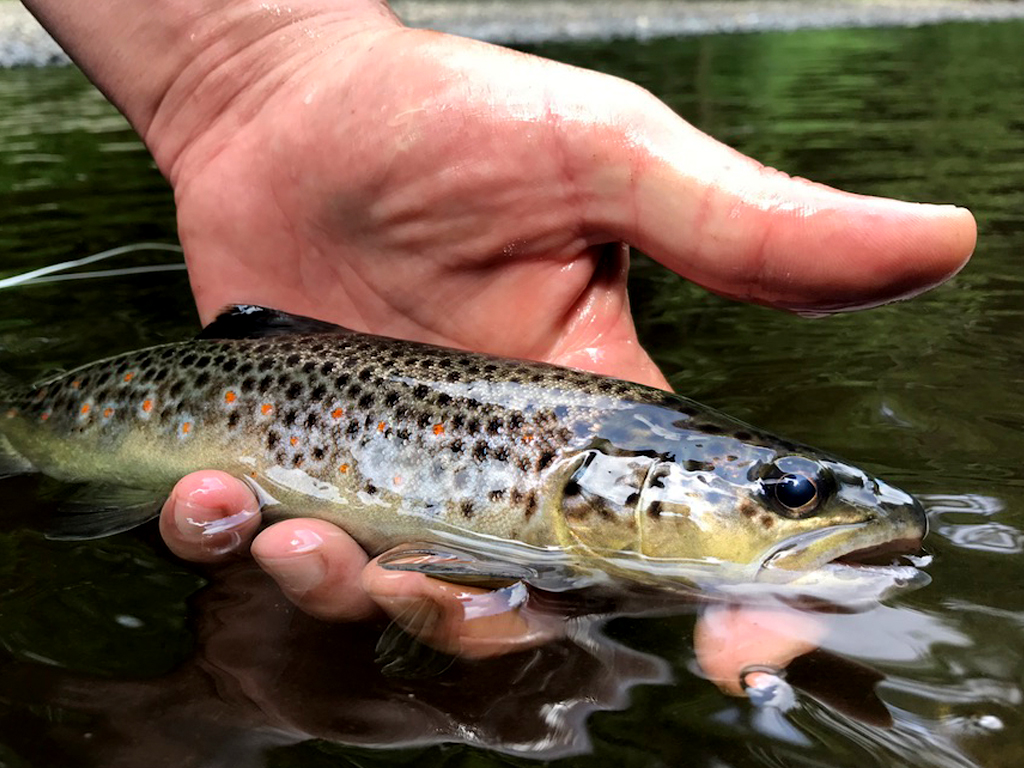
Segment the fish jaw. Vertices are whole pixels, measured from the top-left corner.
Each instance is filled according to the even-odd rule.
[[[809,571],[834,563],[858,567],[861,563],[887,556],[893,557],[918,551],[927,532],[927,517],[919,502],[908,494],[878,480],[883,514],[853,523],[804,532],[781,541],[761,557],[760,570]]]

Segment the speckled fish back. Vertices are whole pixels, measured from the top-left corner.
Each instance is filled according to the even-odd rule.
[[[68,479],[108,478],[111,482],[168,489],[182,474],[201,468],[218,468],[257,479],[272,496],[300,488],[314,514],[317,504],[342,507],[325,516],[345,522],[389,513],[407,518],[445,521],[492,535],[523,538],[542,544],[550,543],[550,531],[534,519],[543,502],[545,473],[555,462],[591,440],[596,417],[619,399],[660,399],[664,393],[622,381],[538,363],[512,361],[352,332],[253,339],[202,339],[141,350],[91,364],[41,384],[7,406],[3,429],[18,450],[43,471]]]

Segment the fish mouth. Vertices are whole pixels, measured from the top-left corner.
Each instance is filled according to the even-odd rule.
[[[782,542],[767,553],[760,563],[760,570],[789,572],[810,571],[827,566],[831,568],[879,569],[917,565],[905,557],[920,552],[924,533],[919,531],[891,532],[872,534],[865,524],[855,524],[825,530],[803,533]]]

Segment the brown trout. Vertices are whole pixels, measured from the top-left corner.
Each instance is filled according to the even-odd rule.
[[[22,389],[4,388],[0,413],[0,451],[4,473],[36,470],[63,481],[81,483],[98,498],[94,510],[72,518],[71,536],[89,537],[124,530],[152,516],[178,478],[198,469],[220,469],[247,480],[261,496],[267,516],[314,516],[339,524],[373,555],[406,542],[456,544],[490,557],[528,563],[550,557],[577,569],[648,583],[707,571],[753,580],[767,572],[794,573],[857,560],[864,554],[908,552],[917,547],[926,531],[925,513],[911,496],[830,455],[775,437],[676,394],[581,371],[357,333],[333,325],[258,307],[240,306],[227,310],[196,339],[117,355]]]

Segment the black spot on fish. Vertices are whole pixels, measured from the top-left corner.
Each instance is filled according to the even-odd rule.
[[[395,415],[396,419],[400,420],[404,420],[410,415],[410,411],[409,407],[403,404],[399,404],[395,409]]]
[[[360,427],[358,421],[354,419],[351,419],[348,424],[346,430],[346,434],[350,437],[352,437],[359,433]]]
[[[731,454],[730,454],[726,456],[726,460],[729,462],[734,462],[738,460],[738,456]]]
[[[341,390],[348,386],[350,378],[347,374],[343,373],[336,378],[335,382],[335,386],[337,390]]]
[[[474,418],[469,421],[466,428],[468,433],[475,434],[480,431],[480,421]]]
[[[417,421],[417,426],[421,429],[425,429],[434,420],[429,413],[423,412],[418,416]]]
[[[512,412],[508,417],[508,425],[511,430],[519,430],[523,425],[525,420],[523,414],[519,412]]]
[[[365,486],[365,490],[367,494],[373,495],[377,493],[378,489],[376,486],[368,482]]]
[[[257,368],[257,372],[265,372],[269,371],[274,368],[274,362],[272,358],[264,358],[258,363]]]
[[[506,446],[500,446],[493,454],[495,460],[503,462],[507,461],[509,457],[509,452]]]
[[[409,439],[410,435],[409,430],[405,428],[401,428],[397,430],[396,435],[400,440],[405,441]]]
[[[301,452],[297,452],[293,457],[292,462],[293,466],[297,467],[301,466],[304,462],[304,454]]]
[[[195,362],[195,367],[199,369],[203,369],[210,365],[211,361],[211,356],[207,355],[202,355],[197,358]]]
[[[306,428],[311,430],[316,428],[319,422],[318,416],[315,412],[311,412],[307,414],[304,424]]]
[[[455,383],[459,381],[460,375],[458,371],[453,370],[448,372],[445,376],[445,380],[450,383]]]
[[[771,529],[775,522],[773,516],[767,515],[763,515],[758,519],[764,529]]]
[[[625,506],[632,506],[636,504],[639,500],[640,496],[638,492],[631,492],[627,497],[625,501]]]
[[[522,492],[517,488],[512,488],[510,495],[510,500],[513,505],[518,505],[522,502],[524,497]]]
[[[327,389],[325,385],[319,382],[310,392],[310,398],[315,401],[321,401],[326,397]]]
[[[221,370],[227,373],[233,372],[238,366],[237,360],[233,358],[227,358],[223,354],[216,359],[215,363],[220,359],[224,358],[222,362],[219,363]],[[239,373],[243,373],[241,370]]]
[[[287,453],[283,450],[278,450],[275,456],[275,459],[278,464],[282,466],[286,464],[288,460]]]
[[[541,373],[534,373],[530,375],[529,380],[532,383],[536,383],[538,384],[544,381],[545,376]]]
[[[359,371],[358,375],[359,381],[367,382],[371,380],[372,376],[372,370],[369,368],[364,368]]]
[[[362,396],[358,401],[358,406],[364,409],[368,408],[373,404],[375,399],[373,395],[369,393]]]
[[[466,519],[472,519],[474,512],[474,506],[471,500],[464,500],[460,502],[460,511],[462,515]]]
[[[687,472],[710,471],[714,471],[715,467],[712,463],[694,460],[691,459],[684,462],[683,467]]]
[[[488,433],[493,434],[497,434],[501,429],[503,425],[502,420],[497,418],[493,418],[488,421],[487,428]]]
[[[166,378],[168,374],[168,370],[165,368],[158,368],[153,375],[154,382],[162,382]]]
[[[648,507],[647,512],[648,516],[655,519],[660,518],[662,511],[662,502],[658,500],[653,500]]]
[[[174,357],[178,353],[178,349],[173,347],[169,347],[164,349],[160,352],[159,357],[164,360],[169,360]]]
[[[545,450],[539,455],[537,462],[537,470],[542,471],[549,466],[556,456],[555,451],[551,450]]]
[[[567,497],[571,497],[579,495],[581,492],[581,486],[574,480],[569,479],[565,485],[563,491],[563,495]]]
[[[240,388],[243,393],[248,393],[254,389],[256,382],[253,376],[248,376],[241,381]]]
[[[483,372],[487,374],[492,374],[496,372],[498,368],[497,364],[491,363],[488,364],[483,367]]]
[[[500,501],[504,497],[505,491],[502,489],[496,489],[489,492],[489,499],[494,502]]]
[[[423,384],[419,384],[414,387],[413,392],[413,396],[418,400],[424,400],[428,396],[430,389]]]
[[[743,441],[747,441],[752,439],[753,435],[749,432],[744,430],[739,430],[741,431],[734,432],[733,435],[736,439]]]
[[[334,370],[335,364],[333,361],[326,361],[321,364],[320,370],[322,375],[328,375]]]
[[[439,406],[447,406],[452,400],[451,396],[446,393],[441,392],[437,396],[436,401]]]
[[[197,355],[190,353],[182,357],[180,361],[180,365],[184,367],[188,367],[192,365],[197,359]],[[127,366],[123,363],[125,370],[127,370]]]
[[[285,360],[286,365],[290,367],[294,367],[298,365],[301,359],[301,357],[297,354],[292,354],[287,356]]]
[[[304,363],[302,367],[302,371],[306,374],[310,374],[315,370],[317,366],[316,362],[312,360],[309,360]]]
[[[228,417],[227,423],[229,428],[232,429],[236,428],[238,424],[240,419],[240,415],[237,410],[233,410]]]
[[[294,426],[298,415],[296,409],[290,409],[285,412],[283,420],[284,426],[290,427]]]
[[[280,436],[277,432],[273,430],[268,430],[266,437],[266,442],[268,450],[272,450],[279,444],[280,440]]]
[[[294,351],[295,347],[294,343],[290,341],[287,341],[279,344],[279,349],[284,352],[290,352]]]
[[[258,383],[258,389],[260,394],[265,394],[269,392],[273,385],[273,377],[268,374],[261,378]]]
[[[400,397],[397,392],[393,391],[388,391],[385,395],[384,402],[387,407],[394,407],[398,402]]]
[[[487,442],[479,441],[475,443],[472,454],[475,460],[481,462],[487,458],[488,450]]]
[[[696,427],[698,430],[703,432],[707,434],[722,434],[725,430],[721,427],[717,425],[709,423],[704,423],[706,424],[701,424]]]
[[[209,372],[203,371],[197,375],[194,384],[195,388],[201,388],[205,387],[208,382],[209,384],[210,377]]]
[[[169,396],[173,399],[179,397],[183,390],[185,385],[182,380],[178,379],[171,385],[168,391]]]
[[[462,440],[453,440],[449,447],[452,452],[457,454],[462,452],[464,447]]]
[[[531,491],[526,497],[525,512],[525,517],[528,521],[537,510],[538,504],[536,493],[535,491]]]
[[[313,449],[312,453],[314,460],[319,461],[323,460],[326,453],[325,449],[321,446],[317,446]]]
[[[347,393],[348,397],[355,401],[359,397],[362,392],[362,387],[358,384],[353,384],[348,388]]]

